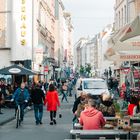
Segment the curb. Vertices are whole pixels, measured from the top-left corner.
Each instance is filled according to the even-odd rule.
[[[0,126],[1,126],[15,119],[15,116],[12,116],[2,122],[0,122]],[[25,110],[25,114],[28,113],[28,112],[34,110],[32,109],[28,110]]]
[[[15,116],[14,116],[10,118],[9,118],[6,120],[0,123],[0,127],[1,126],[15,119]]]

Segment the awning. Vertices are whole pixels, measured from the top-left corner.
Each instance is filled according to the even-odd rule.
[[[132,21],[131,25],[130,23],[128,27],[126,31],[125,29],[125,32],[123,36],[122,36],[120,40],[121,42],[126,40],[130,38],[132,38],[136,36],[139,36],[140,34],[140,16],[138,16]]]
[[[15,64],[16,65],[14,65],[0,69],[0,74],[9,75],[37,75],[37,73],[32,71],[33,70],[30,70],[26,68]]]
[[[109,57],[108,60],[113,61],[121,62],[130,61],[140,61],[140,53],[137,51],[121,51],[117,53],[116,54]]]
[[[109,47],[110,47],[115,51],[126,51],[130,50],[128,51],[133,50],[131,51],[135,50],[139,50],[140,52],[140,36],[135,36],[137,37],[130,38],[127,40],[122,42],[120,41],[121,37],[121,34],[124,30],[125,29],[126,31],[127,27],[123,27],[125,28],[119,29],[121,30],[117,33],[113,35],[112,36],[109,40],[108,43]]]

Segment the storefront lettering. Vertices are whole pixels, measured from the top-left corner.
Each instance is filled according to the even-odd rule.
[[[26,0],[21,0],[21,28],[20,26],[21,30],[21,41],[20,41],[22,46],[25,46],[26,44]]]
[[[123,60],[128,59],[140,59],[140,55],[123,55],[125,56],[120,56],[120,59],[125,59]]]
[[[136,46],[140,47],[140,42],[136,41],[137,42],[132,42],[132,46]]]

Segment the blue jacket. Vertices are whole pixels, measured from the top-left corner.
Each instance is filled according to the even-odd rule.
[[[21,92],[21,88],[18,88],[14,93],[12,97],[12,99],[14,99],[17,104],[18,100],[18,99]],[[25,87],[23,90],[24,90],[23,94],[24,92],[24,100],[27,100],[28,101],[30,96],[28,91]]]

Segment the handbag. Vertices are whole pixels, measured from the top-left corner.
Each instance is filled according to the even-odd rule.
[[[59,114],[59,118],[62,118],[62,114],[60,112]]]
[[[58,110],[58,117],[61,118],[62,118],[62,115],[60,111],[60,107]]]

